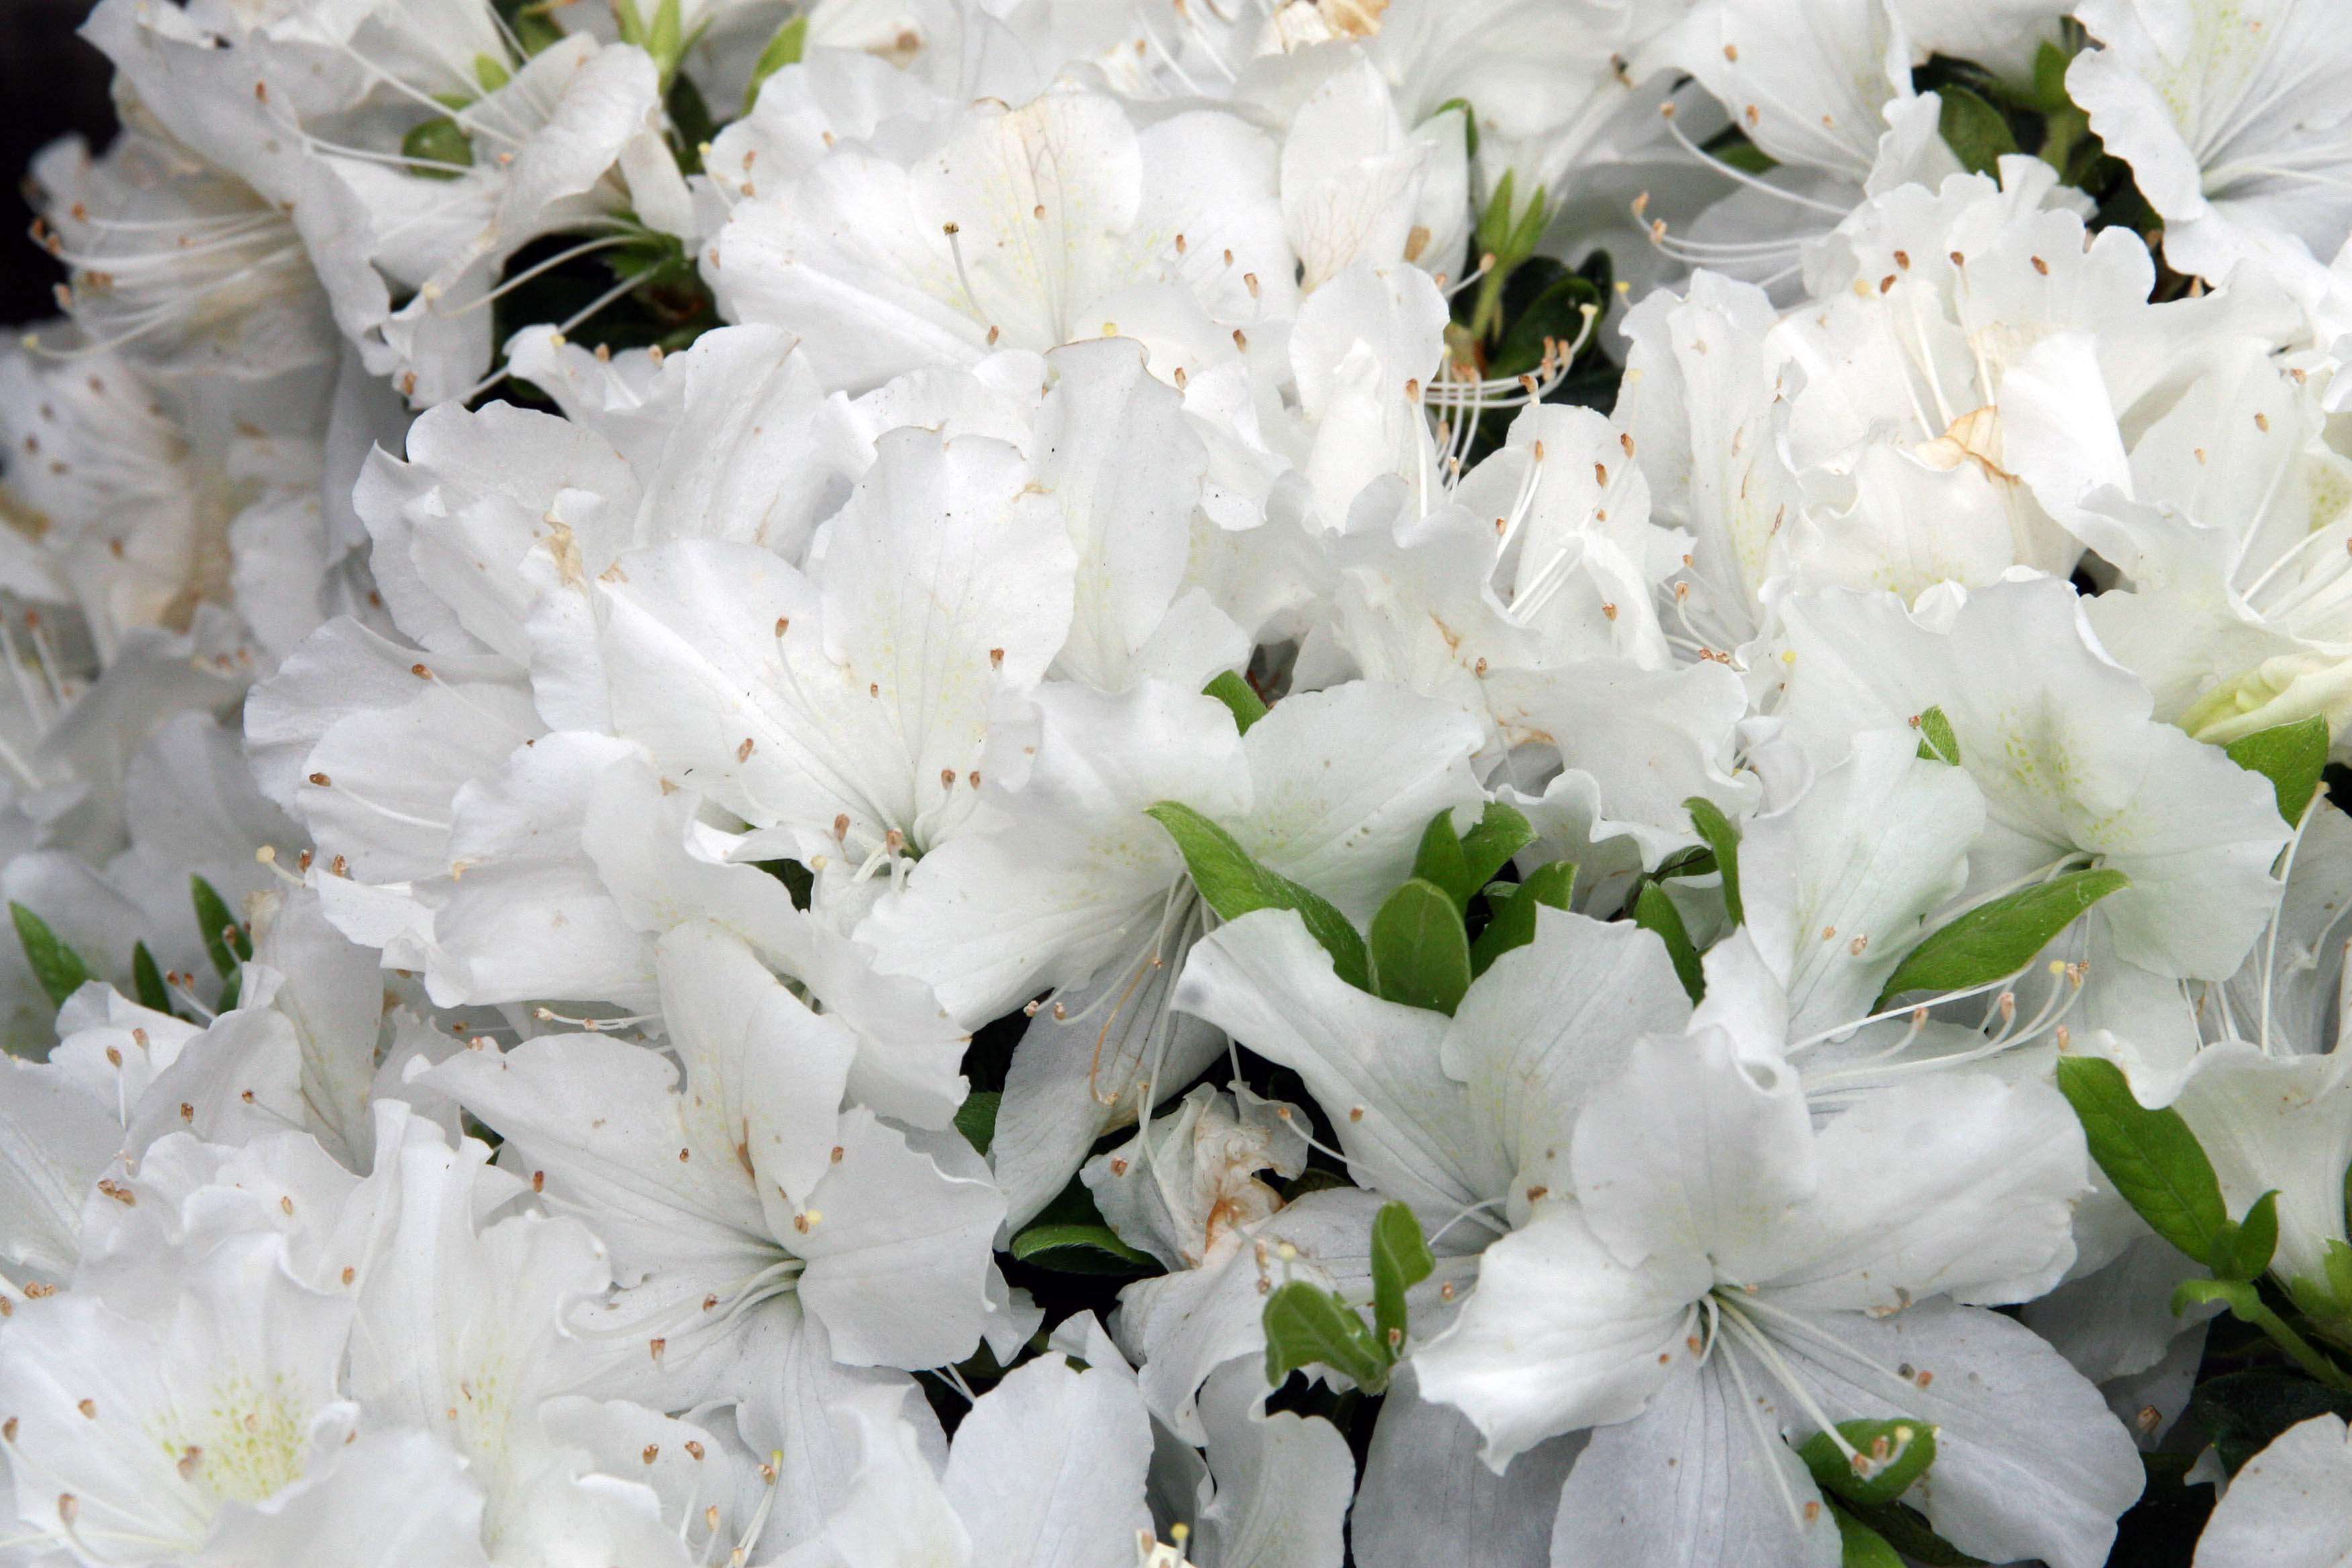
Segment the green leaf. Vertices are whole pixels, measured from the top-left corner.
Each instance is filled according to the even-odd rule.
[[[1243,677],[1234,671],[1225,671],[1213,679],[1203,689],[1203,694],[1222,701],[1232,713],[1241,733],[1245,734],[1269,710]]]
[[[1229,921],[1262,909],[1289,909],[1299,914],[1308,931],[1331,957],[1338,976],[1360,989],[1370,989],[1369,956],[1363,938],[1336,908],[1314,892],[1257,864],[1224,829],[1190,807],[1175,802],[1160,802],[1146,811],[1166,829],[1184,858],[1195,886],[1204,900],[1223,919]]]
[[[1885,1009],[1895,996],[1911,991],[1957,991],[1988,984],[2021,971],[2050,941],[2100,900],[2130,885],[2127,876],[2110,868],[2075,872],[2021,890],[1969,910],[1932,932],[1904,958],[1884,987],[1874,1011]]]
[[[2231,1228],[2221,1247],[2220,1258],[2212,1265],[2218,1277],[2227,1279],[2248,1282],[2258,1280],[2268,1269],[2275,1252],[2278,1237],[2276,1209],[2277,1191],[2265,1192],[2248,1210],[2244,1218]]]
[[[1484,973],[1504,953],[1534,942],[1541,905],[1569,910],[1577,868],[1573,861],[1549,862],[1528,874],[1510,896],[1497,898],[1500,888],[1489,889],[1490,919],[1471,950],[1473,975]]]
[[[1412,876],[1437,886],[1450,896],[1458,910],[1466,910],[1469,897],[1486,881],[1485,876],[1473,879],[1465,857],[1463,840],[1454,832],[1452,810],[1442,809],[1426,826],[1416,851]]]
[[[1521,812],[1502,802],[1491,802],[1486,805],[1480,822],[1460,838],[1460,848],[1472,892],[1486,885],[1513,858],[1537,839],[1536,830]],[[1462,900],[1466,908],[1467,896]]]
[[[2064,80],[2073,57],[2054,42],[2045,41],[2040,45],[2033,64],[2033,96],[2038,106],[2045,111],[2061,110],[2071,102]]]
[[[153,1011],[168,1014],[173,1012],[172,999],[156,962],[144,942],[134,943],[133,961],[133,983],[135,996],[140,1005]]]
[[[1922,760],[1937,761],[1957,766],[1961,763],[1960,748],[1948,720],[1939,707],[1932,706],[1918,714],[1916,722],[1922,737],[1916,754]]]
[[[1988,1568],[1984,1562],[1962,1552],[1935,1533],[1923,1516],[1909,1506],[1898,1503],[1874,1505],[1849,1503],[1841,1505],[1857,1520],[1883,1536],[1904,1558],[1929,1568]]]
[[[1387,1000],[1452,1016],[1470,984],[1472,974],[1468,944],[1462,913],[1447,892],[1433,883],[1415,877],[1400,886],[1384,903],[1371,923],[1369,944],[1374,993]]]
[[[1381,1343],[1391,1361],[1402,1353],[1407,1326],[1406,1293],[1433,1272],[1434,1262],[1419,1221],[1409,1205],[1393,1201],[1378,1211],[1372,1226],[1370,1250],[1375,1322]]]
[[[1055,1272],[1087,1274],[1129,1274],[1160,1272],[1160,1263],[1149,1255],[1126,1245],[1107,1225],[1045,1224],[1032,1226],[1013,1237],[1010,1250],[1016,1259]]]
[[[566,0],[542,0],[541,4],[527,5],[517,11],[512,23],[516,39],[527,56],[534,57],[562,40],[566,34],[561,25],[553,20],[550,12]]]
[[[1999,157],[2020,150],[2007,120],[1991,102],[1965,88],[1949,84],[1940,87],[1941,105],[1939,125],[1944,139],[1966,171],[1978,174],[1994,173]]]
[[[1841,1542],[1841,1568],[1904,1568],[1903,1559],[1883,1535],[1832,1502],[1832,1513],[1839,1531]]]
[[[784,23],[771,38],[754,63],[744,100],[744,113],[748,115],[754,106],[761,88],[769,78],[787,66],[799,63],[803,57],[809,25],[807,16],[803,15]]]
[[[1702,796],[1693,796],[1685,803],[1696,830],[1710,847],[1721,876],[1726,910],[1734,926],[1745,924],[1737,854],[1741,837],[1738,828],[1714,803]]]
[[[701,151],[717,133],[717,127],[708,105],[691,77],[680,71],[668,87],[666,102],[676,135],[677,159],[682,174],[692,174],[701,172]]]
[[[973,1090],[954,1114],[954,1126],[977,1152],[985,1155],[991,1148],[1003,1096],[999,1091]]]
[[[217,891],[202,876],[191,876],[192,897],[199,932],[216,972],[226,977],[234,974],[239,963],[251,957],[250,941]]]
[[[1916,1418],[1897,1417],[1887,1419],[1843,1421],[1836,1429],[1853,1452],[1851,1458],[1824,1432],[1817,1432],[1798,1449],[1817,1484],[1842,1498],[1865,1505],[1895,1502],[1927,1473],[1936,1456],[1936,1428]]]
[[[215,1004],[215,1013],[224,1015],[236,1009],[240,1005],[242,976],[242,972],[228,976]]]
[[[2226,755],[2244,768],[2262,774],[2272,782],[2279,812],[2290,826],[2298,824],[2318,793],[2329,749],[2327,721],[2316,715],[2303,721],[2277,726],[2239,738],[2223,747]]]
[[[647,32],[642,16],[634,0],[610,0],[622,42],[641,48],[646,47]]]
[[[1587,309],[1599,312],[1606,307],[1600,290],[1588,279],[1573,272],[1565,272],[1543,288],[1513,318],[1487,359],[1488,374],[1498,376],[1516,376],[1535,371],[1542,361],[1546,338],[1563,344],[1574,343],[1583,333]]]
[[[2212,1442],[2223,1467],[2232,1474],[2289,1427],[2316,1416],[2332,1413],[2352,1420],[2352,1397],[2280,1369],[2267,1368],[2225,1373],[2202,1382],[2192,1394],[2189,1413]]]
[[[1680,982],[1694,1003],[1703,1000],[1705,985],[1702,963],[1680,913],[1662,887],[1654,882],[1643,882],[1633,910],[1635,923],[1658,934],[1664,943]]]
[[[1280,1386],[1293,1372],[1321,1364],[1341,1373],[1371,1393],[1384,1389],[1391,1363],[1359,1314],[1327,1289],[1303,1281],[1292,1281],[1276,1288],[1269,1296],[1262,1317],[1266,1339],[1266,1371],[1269,1386]]]
[[[453,118],[444,116],[425,121],[412,128],[402,140],[402,154],[410,161],[407,172],[419,177],[446,181],[459,179],[462,169],[472,166],[474,156],[470,139]]]
[[[485,53],[478,53],[473,63],[475,76],[486,93],[494,93],[507,85],[511,79],[511,74],[503,61]]]
[[[2122,1071],[2111,1062],[2097,1058],[2064,1056],[2056,1063],[2057,1083],[2075,1110],[2094,1158],[2119,1193],[2157,1232],[2188,1257],[2211,1267],[2230,1230],[2223,1199],[2210,1162],[2183,1119],[2171,1109],[2150,1110],[2139,1104]]]
[[[82,984],[92,978],[91,972],[76,951],[58,936],[37,914],[21,903],[12,902],[10,906],[16,928],[30,969],[53,1005],[59,1006]]]

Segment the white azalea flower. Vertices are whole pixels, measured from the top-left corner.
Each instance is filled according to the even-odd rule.
[[[1037,740],[1018,787],[988,789],[969,829],[925,857],[858,931],[888,972],[913,973],[934,987],[951,1014],[976,1024],[1051,990],[1015,1057],[998,1124],[995,1167],[1016,1224],[1036,1211],[1075,1172],[1091,1141],[1181,1088],[1215,1054],[1216,1041],[1170,1015],[1167,999],[1188,950],[1210,920],[1171,837],[1146,810],[1162,800],[1182,804],[1222,824],[1261,864],[1317,891],[1360,923],[1405,871],[1430,818],[1476,798],[1466,763],[1478,740],[1468,719],[1400,689],[1363,682],[1281,700],[1243,737],[1221,702],[1151,681],[1115,699],[1058,683],[1036,690]]]
[[[2260,1563],[2298,1568],[2339,1559],[2352,1541],[2352,1521],[2342,1506],[2345,1479],[2352,1453],[2342,1417],[2323,1414],[2290,1426],[2241,1468],[2218,1503],[2196,1548],[2197,1568],[2234,1568]]]
[[[1607,1542],[1634,1561],[1666,1561],[1697,1544],[1787,1564],[1835,1562],[1837,1542],[1811,1479],[1784,1440],[1853,1416],[1908,1416],[1935,1426],[1938,1452],[1917,1500],[1938,1531],[1972,1550],[2089,1566],[2103,1561],[2116,1516],[2142,1486],[2133,1446],[2094,1392],[2042,1342],[1995,1315],[1928,1298],[1998,1302],[2032,1297],[2054,1280],[2071,1255],[2071,1203],[2085,1167],[2070,1112],[2053,1091],[1953,1076],[1860,1102],[1815,1134],[1793,1078],[1771,1064],[1738,1058],[1727,1035],[1706,1031],[1637,1047],[1622,1077],[1589,1100],[1574,1131],[1573,1200],[1550,1199],[1528,1225],[1486,1250],[1477,1289],[1451,1329],[1414,1356],[1424,1396],[1462,1405],[1497,1466],[1549,1434],[1600,1423],[1563,1489],[1555,1545]],[[2036,1436],[2021,1443],[2015,1423],[2034,1409]],[[1715,1500],[1693,1512],[1693,1484]]]
[[[1895,597],[1831,592],[1785,603],[1784,716],[1810,753],[1825,763],[1848,751],[1856,725],[1898,730],[1932,706],[1951,724],[1963,767],[1984,793],[1988,828],[1969,850],[1969,889],[1980,892],[2039,878],[2058,867],[2094,863],[2124,871],[2133,881],[2093,911],[2125,959],[2168,975],[2218,979],[2234,971],[2267,919],[2276,893],[2268,870],[2287,836],[2268,783],[2150,717],[2153,700],[2137,679],[2110,661],[2090,637],[2074,592],[2061,582],[2005,583],[1907,612]]]
[[[2221,282],[2245,258],[2305,289],[2352,233],[2352,205],[2340,188],[2352,138],[2324,85],[2352,47],[2352,31],[2336,7],[2286,0],[2242,7],[2190,0],[2133,4],[2087,0],[2075,12],[2101,46],[2077,56],[2066,84],[2109,152],[2131,163],[2136,183],[2164,221],[2166,254],[2175,266]]]
[[[779,322],[799,330],[822,380],[859,391],[903,372],[934,364],[972,364],[994,345],[1041,350],[1118,331],[1121,310],[1162,288],[1186,293],[1220,323],[1246,328],[1288,316],[1297,284],[1275,188],[1275,150],[1261,134],[1230,114],[1195,110],[1139,129],[1112,98],[1059,89],[1016,108],[994,103],[971,108],[934,143],[897,154],[873,143],[842,142],[810,168],[738,204],[705,263],[723,308],[733,320]]]

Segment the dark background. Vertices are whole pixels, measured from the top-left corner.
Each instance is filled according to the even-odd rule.
[[[48,141],[79,131],[98,149],[110,137],[114,121],[109,90],[111,68],[102,56],[74,34],[89,7],[89,0],[0,0],[0,169],[6,199],[0,206],[0,322],[25,323],[55,313],[50,287],[61,278],[59,268],[34,247],[26,234],[33,216],[23,196],[22,177],[32,154]]]

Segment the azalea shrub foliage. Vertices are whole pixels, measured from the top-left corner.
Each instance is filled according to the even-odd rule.
[[[2344,1041],[2352,762],[2352,8],[2300,0],[100,0],[83,32],[114,65],[120,133],[49,146],[28,176],[59,310],[0,355],[0,875],[16,936],[0,968],[0,1563],[385,1568],[1888,1568],[1902,1563],[2317,1565],[2352,1553],[2352,1046]]]

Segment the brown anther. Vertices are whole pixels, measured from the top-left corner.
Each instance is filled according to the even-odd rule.
[[[77,1402],[76,1408],[84,1418],[94,1420],[98,1412],[95,1401],[89,1398],[84,1398]]]
[[[413,664],[410,671],[412,675],[421,679],[432,679],[433,673],[429,667],[420,661]]]
[[[531,1173],[530,1184],[534,1194],[543,1193],[545,1183],[545,1173],[543,1170],[536,1170]]]
[[[331,782],[330,776],[323,772],[318,772],[314,771],[308,775],[308,780],[311,784],[320,787],[329,787]]]
[[[2049,275],[2050,269],[2046,261],[2039,256],[2032,256],[2029,260],[2038,274],[2045,277]]]
[[[655,1464],[658,1455],[658,1444],[647,1444],[640,1455],[643,1462],[647,1465]]]
[[[1002,647],[993,647],[989,650],[989,658],[992,669],[1002,668],[1005,657],[1005,650]]]

